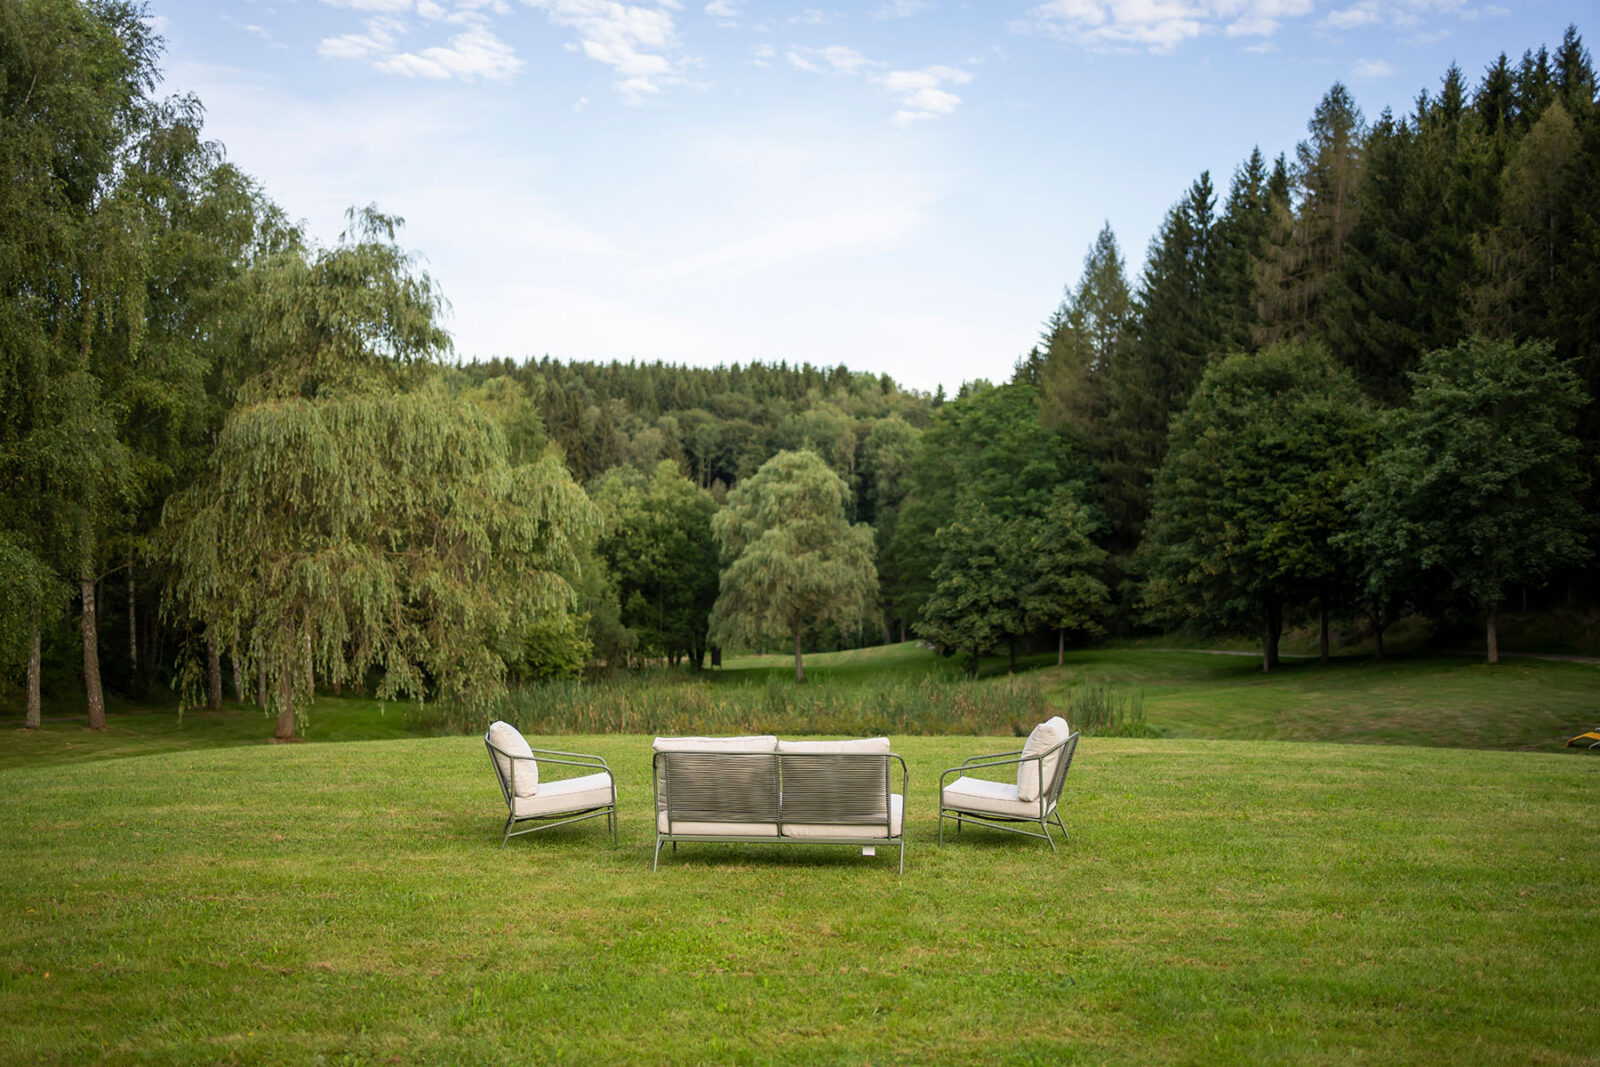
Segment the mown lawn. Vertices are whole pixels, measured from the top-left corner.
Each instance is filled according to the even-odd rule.
[[[1267,742],[1085,739],[1063,800],[1072,841],[1055,854],[1041,843],[972,830],[943,851],[934,847],[937,770],[993,743],[985,738],[895,738],[912,769],[907,872],[836,846],[686,846],[650,873],[648,737],[546,738],[608,757],[621,786],[622,846],[613,849],[595,824],[498,844],[503,807],[477,737],[176,750],[134,758],[0,768],[0,1062],[324,1063],[641,1062],[1594,1063],[1600,1052],[1593,988],[1600,973],[1600,855],[1592,829],[1600,760],[1581,755]]]

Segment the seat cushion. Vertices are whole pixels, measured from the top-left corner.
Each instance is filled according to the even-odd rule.
[[[1043,786],[1051,782],[1060,756],[1059,752],[1044,760],[1031,760],[1027,758],[1039,755],[1065,742],[1071,734],[1065,719],[1055,716],[1035,727],[1022,750],[1024,761],[1018,767],[1017,775],[1019,799],[1026,802],[1037,801]]]
[[[545,782],[536,796],[516,797],[514,813],[517,818],[522,818],[578,812],[613,804],[613,782],[610,773],[599,772],[579,777]]]
[[[948,784],[941,793],[941,807],[976,813],[1030,819],[1041,818],[1040,804],[1037,797],[1031,802],[1021,801],[1017,784],[997,782],[963,776]],[[1045,806],[1043,814],[1047,814],[1056,807],[1053,800]]]
[[[488,737],[491,744],[498,750],[492,753],[503,779],[510,784],[516,797],[530,797],[538,792],[538,768],[530,747],[521,733],[512,725],[503,721],[495,721],[489,728]]]
[[[883,822],[873,824],[850,824],[836,825],[814,824],[784,824],[783,837],[788,838],[838,838],[883,840],[885,836]],[[890,837],[900,837],[903,832],[903,819],[904,797],[898,794],[890,794]]]
[[[891,752],[888,737],[880,737],[830,741],[778,741],[777,751],[782,754],[827,754],[846,753],[880,755],[886,755]]]
[[[702,751],[728,754],[751,753],[774,753],[777,749],[778,742],[775,735],[728,737],[656,737],[653,743],[653,751],[660,752]]]
[[[675,820],[669,822],[668,811],[658,811],[658,832],[663,834],[715,836],[726,837],[777,838],[777,828],[774,823],[756,822],[726,822]]]

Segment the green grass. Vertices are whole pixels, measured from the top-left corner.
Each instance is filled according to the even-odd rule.
[[[546,743],[603,753],[619,778],[622,844],[614,850],[595,823],[498,844],[503,810],[480,739],[468,737],[168,751],[135,758],[0,768],[0,1063],[872,1062],[877,1063],[1594,1063],[1600,1052],[1593,993],[1600,968],[1600,855],[1592,831],[1600,760],[1573,755],[1265,742],[1086,739],[1063,794],[1071,842],[1055,853],[1038,842],[971,830],[942,850],[934,848],[937,771],[993,741],[958,737],[895,738],[911,769],[906,873],[838,846],[684,846],[651,874],[649,739],[643,735],[545,738]]]

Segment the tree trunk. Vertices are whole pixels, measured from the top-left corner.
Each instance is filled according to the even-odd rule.
[[[93,572],[92,538],[86,525],[80,540],[80,592],[82,603],[81,630],[83,653],[83,677],[88,709],[89,729],[102,730],[106,728],[104,698],[99,669],[98,652],[95,578]]]
[[[223,685],[219,643],[213,630],[208,623],[206,637],[207,668],[208,672],[207,707],[211,710],[220,710],[223,702]]]
[[[1057,667],[1064,666],[1064,629],[1058,629],[1058,656]]]
[[[126,586],[130,658],[130,673],[137,674],[139,662],[138,649],[138,637],[136,617],[136,588],[132,560],[129,559]]]
[[[40,672],[41,664],[41,638],[38,622],[38,612],[36,608],[32,615],[29,659],[27,668],[26,691],[26,711],[24,727],[28,729],[38,729],[41,725]]]
[[[268,694],[267,671],[264,663],[258,665],[257,672],[257,702],[260,709],[264,711],[268,708]]]
[[[1374,632],[1375,654],[1376,661],[1380,663],[1384,662],[1385,657],[1384,634],[1384,627],[1383,622],[1379,621],[1374,623]]]
[[[1499,602],[1499,598],[1497,597],[1488,604],[1486,634],[1487,660],[1488,664],[1497,664],[1499,660],[1499,654],[1497,628],[1497,621]]]
[[[905,619],[901,619],[899,622],[899,638],[901,643],[905,643],[906,639]]]
[[[233,680],[236,697],[236,701],[241,704],[245,703],[245,692],[243,688],[243,672],[238,656],[235,654],[230,656]]]
[[[1275,598],[1270,598],[1264,603],[1262,645],[1263,673],[1271,673],[1279,664],[1279,644],[1282,626],[1282,607]]]
[[[880,611],[880,621],[882,626],[883,642],[886,645],[893,643],[890,625],[890,621],[887,614]]]
[[[1320,634],[1319,646],[1320,662],[1327,665],[1330,661],[1329,615],[1325,596],[1319,598]]]
[[[294,736],[295,719],[293,699],[293,668],[286,665],[280,674],[279,687],[279,704],[275,727],[274,739],[278,741],[292,740]]]
[[[801,628],[796,624],[793,628],[793,641],[795,661],[796,682],[802,682],[806,681],[802,661]]]

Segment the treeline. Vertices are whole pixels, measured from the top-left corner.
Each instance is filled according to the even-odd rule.
[[[1326,649],[1330,619],[1361,620],[1382,652],[1383,629],[1401,612],[1484,616],[1492,650],[1495,612],[1509,584],[1537,590],[1555,578],[1565,599],[1592,599],[1587,541],[1596,511],[1592,472],[1600,444],[1600,326],[1592,307],[1600,283],[1600,137],[1593,64],[1574,27],[1556,48],[1497,58],[1474,87],[1455,66],[1405,114],[1366,119],[1345,86],[1335,84],[1311,115],[1307,139],[1269,162],[1258,149],[1237,167],[1224,193],[1203,173],[1171,208],[1132,281],[1109,224],[1089,249],[1079,276],[1008,383],[969,382],[956,397],[908,395],[885,378],[806,366],[697,369],[645,364],[479,363],[462,371],[471,391],[532,442],[555,441],[581,482],[610,467],[670,462],[716,497],[782,448],[815,450],[851,486],[851,516],[876,528],[883,639],[915,634],[973,655],[1054,631],[1057,638],[1172,624],[1260,633],[1269,670],[1285,621],[1318,620]]]
[[[962,656],[1175,623],[1261,634],[1268,668],[1286,621],[1364,617],[1376,637],[1400,613],[1479,613],[1490,625],[1507,587],[1591,576],[1600,278],[1600,127],[1591,62],[1574,30],[1556,51],[1496,62],[1474,88],[1454,69],[1406,115],[1366,121],[1341,85],[1323,99],[1293,157],[1250,156],[1221,195],[1203,174],[1172,208],[1133,281],[1108,226],[1013,379],[927,395],[846,367],[754,363],[713,368],[544,361],[451,364],[438,289],[399,244],[399,220],[366,207],[331,247],[312,242],[203,134],[198,100],[153,98],[160,46],[136,4],[34,0],[0,8],[0,652],[6,686],[22,685],[29,725],[39,722],[41,692],[82,688],[93,725],[103,725],[106,688],[143,698],[163,686],[219,706],[225,689],[274,709],[284,737],[320,687],[481,703],[513,681],[647,662],[706,664],[715,638],[788,649],[828,647],[915,636]]]

